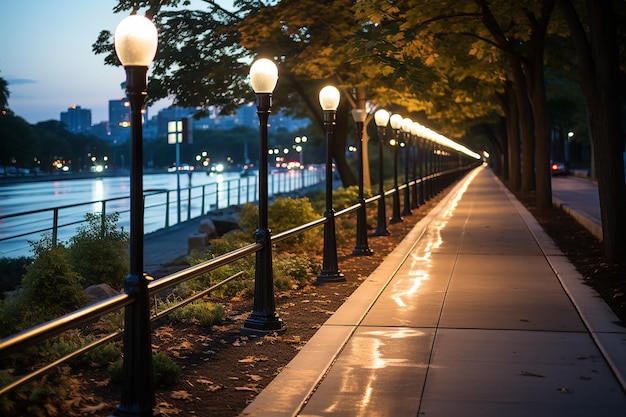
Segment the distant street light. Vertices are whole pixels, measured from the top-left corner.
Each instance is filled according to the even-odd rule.
[[[363,132],[364,124],[367,114],[365,109],[353,109],[352,114],[356,125],[357,137],[357,150],[359,171],[358,184],[358,195],[357,202],[360,206],[357,210],[357,218],[356,245],[353,251],[353,255],[372,255],[373,251],[368,247],[366,212],[364,194],[363,151]]]
[[[326,135],[326,208],[324,214],[326,218],[324,225],[324,239],[323,262],[322,270],[317,278],[317,283],[336,282],[345,281],[345,276],[339,271],[338,266],[336,242],[334,211],[332,207],[333,174],[332,171],[332,147],[334,136],[334,127],[336,119],[336,114],[340,99],[340,92],[335,86],[325,86],[319,93],[319,101],[323,110],[325,131]]]
[[[259,135],[260,142],[259,161],[259,193],[258,228],[255,234],[256,242],[263,246],[256,254],[255,283],[253,307],[253,311],[245,321],[242,329],[242,333],[264,335],[271,332],[284,330],[283,322],[277,315],[275,308],[271,237],[271,231],[268,226],[268,121],[271,108],[272,93],[278,80],[278,70],[275,63],[269,59],[261,58],[254,62],[250,69],[250,80],[256,95],[256,102],[260,128]]]
[[[390,115],[389,112],[383,109],[380,109],[375,112],[374,118],[378,129],[379,149],[379,179],[378,196],[379,194],[378,206],[377,225],[373,235],[376,236],[388,236],[390,233],[386,225],[387,220],[386,217],[386,207],[384,190],[383,185],[384,178],[383,161],[383,154],[386,128],[389,122]]]
[[[150,20],[138,15],[131,15],[121,21],[115,31],[114,40],[116,53],[126,72],[126,93],[130,102],[131,132],[131,156],[132,164],[130,178],[130,270],[125,282],[125,291],[135,297],[135,302],[125,307],[124,349],[123,356],[123,382],[121,402],[114,415],[121,416],[151,416],[155,401],[152,362],[152,355],[150,321],[150,309],[148,289],[148,278],[143,274],[144,260],[144,223],[143,202],[142,115],[141,111],[147,95],[147,71],[157,51],[158,36],[156,28]]]
[[[394,192],[392,198],[392,216],[390,220],[390,224],[394,224],[403,221],[400,211],[400,202],[398,184],[398,168],[399,146],[399,133],[402,126],[403,117],[398,114],[393,114],[390,118],[390,122],[394,137],[390,140],[390,144],[393,148],[394,152],[393,164],[394,184]]]

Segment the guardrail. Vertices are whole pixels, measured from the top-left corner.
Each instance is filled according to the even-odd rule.
[[[38,343],[58,336],[67,330],[79,328],[95,321],[108,314],[133,305],[137,300],[137,294],[129,290],[121,294],[107,299],[0,340],[0,359],[4,359]],[[260,243],[252,243],[243,247],[151,282],[148,285],[149,298],[160,292],[180,284],[259,251],[264,246]],[[425,199],[431,198],[451,183],[477,165],[475,164],[460,166],[460,162],[455,167],[431,173],[421,178],[413,180],[387,191],[382,195],[387,196],[411,189],[415,190],[419,188],[421,196]],[[98,346],[123,336],[123,329],[107,335],[59,359],[25,375],[5,386],[0,388],[0,397],[32,380],[56,369],[60,365]],[[162,312],[153,314],[150,320],[155,320],[190,302],[211,292],[228,282],[240,277],[243,273],[238,273]],[[329,220],[326,216],[275,235],[270,239],[275,242],[284,240],[308,230],[322,225]],[[336,212],[335,217],[344,216],[357,210],[362,204],[366,205],[380,200],[383,196],[377,195]],[[145,356],[152,352],[144,352]]]
[[[213,183],[181,188],[180,199],[183,207],[179,207],[178,190],[164,190],[156,189],[144,191],[144,217],[146,221],[145,231],[148,233],[162,228],[166,228],[195,217],[203,215],[207,212],[245,203],[257,201],[258,176],[253,175],[227,180],[222,183]],[[16,249],[0,251],[0,256],[6,256],[14,252],[23,253],[28,247],[27,240],[37,240],[44,233],[50,233],[54,244],[58,242],[60,234],[70,235],[77,226],[85,222],[84,214],[88,212],[99,212],[103,214],[113,211],[120,214],[119,224],[127,226],[130,222],[129,215],[130,209],[115,209],[120,206],[129,206],[130,196],[120,197],[9,214],[0,216],[0,221],[3,225],[3,232],[0,236],[0,244],[15,243]],[[272,175],[270,191],[272,195],[291,192],[310,187],[323,181],[324,177],[321,172],[304,170],[291,175],[281,171]],[[8,221],[19,220],[21,224],[29,224],[29,231],[11,233],[11,226]],[[103,223],[106,216],[102,215]]]

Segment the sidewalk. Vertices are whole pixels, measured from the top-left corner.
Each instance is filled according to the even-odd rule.
[[[525,209],[488,169],[480,168],[468,175],[422,220],[380,266],[331,317],[297,355],[241,415],[246,416],[456,416],[626,416],[626,329],[616,324],[617,318],[596,294],[583,283],[580,276]]]
[[[569,176],[566,177],[552,177],[552,187],[553,205],[559,207],[569,214],[594,235],[597,239],[602,240],[602,228],[598,188],[597,184],[588,179]]]

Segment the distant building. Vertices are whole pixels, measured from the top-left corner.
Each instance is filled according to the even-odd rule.
[[[104,121],[99,123],[92,125],[91,132],[91,134],[102,140],[110,140],[109,123],[106,121]]]
[[[196,111],[195,109],[185,108],[173,106],[172,107],[166,108],[159,111],[157,115],[157,137],[166,137],[168,132],[168,122],[171,121],[182,120],[180,119],[191,117]]]
[[[122,98],[124,99],[109,100],[109,138],[116,141],[126,141],[130,136],[130,104],[127,98]]]
[[[71,105],[66,112],[61,112],[60,116],[60,120],[71,133],[81,133],[83,134],[91,132],[91,110],[87,109],[82,109],[81,106]]]

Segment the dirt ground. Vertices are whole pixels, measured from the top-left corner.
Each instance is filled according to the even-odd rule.
[[[277,312],[288,328],[283,334],[256,338],[240,336],[241,325],[252,309],[252,300],[219,300],[227,309],[227,319],[210,331],[196,326],[161,326],[154,329],[153,349],[167,353],[183,369],[175,386],[157,390],[157,408],[162,416],[237,416],[297,353],[316,331],[393,249],[409,231],[446,193],[441,193],[405,218],[404,222],[388,225],[391,235],[386,237],[368,237],[369,246],[375,253],[371,256],[355,256],[351,254],[354,243],[347,247],[338,247],[339,267],[346,277],[346,282],[311,286],[277,294]],[[527,206],[591,285],[595,287],[625,323],[625,303],[623,279],[626,275],[626,263],[610,266],[601,261],[601,247],[595,238],[570,217],[556,208],[540,216],[536,214],[531,202],[524,202]],[[106,372],[100,369],[86,369],[79,376],[82,385],[83,399],[76,408],[78,415],[108,416],[119,402],[121,386],[111,382]],[[163,275],[173,271],[167,269],[162,271]]]

